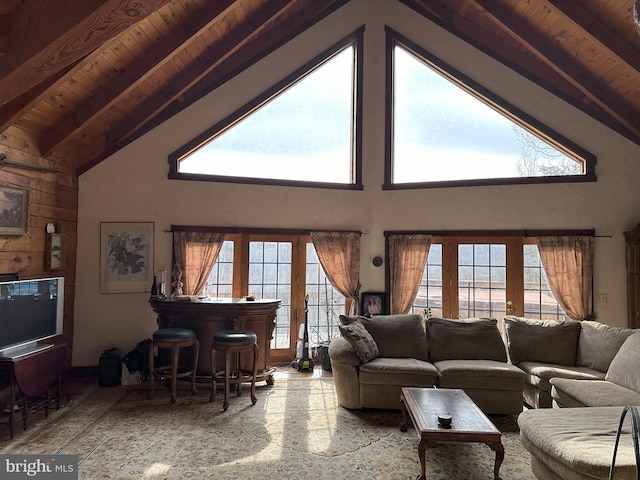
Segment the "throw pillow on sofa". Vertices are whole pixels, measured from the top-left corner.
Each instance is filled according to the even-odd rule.
[[[613,359],[606,374],[605,379],[606,380],[640,393],[640,377],[638,374],[638,365],[640,365],[640,333],[635,333],[626,339]]]
[[[571,366],[576,366],[576,354],[581,326],[580,322],[568,319],[562,321],[530,319],[522,317],[506,316],[504,320],[504,332],[511,363],[516,364],[525,361],[530,361]]]
[[[430,362],[436,362],[447,360],[492,360],[502,362],[507,362],[505,346],[498,328],[496,319],[490,318],[446,319],[432,317],[427,320],[427,337]]]
[[[579,338],[577,358],[577,365],[591,368],[600,372],[607,372],[611,362],[621,346],[630,335],[637,332],[637,330],[628,328],[615,327],[594,321],[583,321],[581,331]]]
[[[379,351],[377,344],[364,326],[360,321],[355,321],[348,325],[340,325],[338,326],[342,336],[351,346],[363,364],[378,357]]]

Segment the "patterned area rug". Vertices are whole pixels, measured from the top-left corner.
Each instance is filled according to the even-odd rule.
[[[415,479],[421,470],[417,451],[418,437],[412,426],[404,434],[399,428],[402,417],[399,411],[351,411],[338,406],[332,379],[294,380],[278,380],[273,386],[261,385],[257,387],[258,403],[252,407],[247,387],[240,398],[232,394],[228,411],[222,412],[222,394],[213,402],[208,401],[209,389],[201,384],[199,394],[191,396],[183,385],[176,404],[170,405],[168,390],[160,387],[154,399],[148,399],[146,386],[130,386],[107,389],[92,388],[72,404],[59,410],[0,447],[0,454],[78,454],[80,479],[289,479]],[[494,453],[485,445],[472,443],[448,443],[427,451],[427,475],[430,480],[476,480],[493,478]],[[502,432],[506,455],[500,471],[503,480],[535,479],[531,472],[528,454],[520,443],[515,417],[491,417]]]

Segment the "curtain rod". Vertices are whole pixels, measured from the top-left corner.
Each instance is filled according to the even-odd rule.
[[[294,229],[278,228],[274,229],[268,228],[239,227],[209,226],[179,225],[171,225],[169,229],[165,229],[163,233],[170,233],[178,231],[212,232],[236,234],[234,233],[278,234],[301,235],[308,235],[313,232],[327,232],[327,231],[343,233],[357,233],[361,235],[367,235],[369,231],[348,230],[318,229]]]
[[[421,230],[405,231],[384,231],[384,236],[395,235],[412,235],[410,234],[422,235],[426,234],[439,237],[454,236],[493,236],[497,237],[504,236],[515,236],[532,237],[550,235],[563,235],[586,236],[592,236],[595,238],[613,238],[613,235],[596,235],[594,229],[559,230],[547,229],[543,230],[539,229],[525,229],[521,230],[460,230],[438,231]]]

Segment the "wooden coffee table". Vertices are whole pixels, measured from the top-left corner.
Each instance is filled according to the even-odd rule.
[[[504,458],[504,448],[501,442],[501,433],[464,391],[459,389],[409,388],[401,388],[401,407],[403,420],[400,428],[403,432],[407,430],[407,414],[409,415],[420,438],[418,452],[421,465],[421,475],[417,480],[426,480],[426,461],[425,457],[426,449],[434,446],[439,442],[481,442],[489,446],[495,453],[494,480],[499,480],[499,470]],[[447,428],[440,425],[437,419],[438,415],[450,415],[452,419],[451,426]]]

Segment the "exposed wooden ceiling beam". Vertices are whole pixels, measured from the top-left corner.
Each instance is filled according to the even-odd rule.
[[[560,12],[578,26],[581,30],[581,34],[599,43],[606,48],[622,63],[626,63],[636,70],[640,71],[640,57],[635,49],[603,24],[597,17],[586,10],[581,3],[574,0],[546,0],[546,4]]]
[[[14,123],[26,112],[34,105],[40,95],[48,89],[64,80],[65,75],[78,65],[81,59],[79,59],[72,64],[59,71],[54,75],[42,82],[26,92],[13,99],[0,108],[0,132],[2,132]]]
[[[58,0],[54,2],[40,2],[25,0],[25,4],[19,14],[22,24],[11,32],[9,50],[0,63],[0,106],[29,90],[42,81],[91,52],[130,26],[172,0],[84,0],[80,2],[73,0]]]
[[[535,56],[548,65],[568,82],[581,91],[587,101],[592,102],[634,136],[636,140],[640,139],[640,116],[606,82],[591,73],[572,56],[556,47],[541,37],[538,31],[533,30],[527,23],[515,17],[500,4],[494,0],[468,0],[478,7],[506,32],[528,48]]]
[[[260,34],[270,20],[293,6],[297,2],[290,0],[268,0],[259,11],[248,16],[247,21],[228,35],[223,41],[206,49],[201,56],[181,71],[166,85],[146,100],[120,123],[114,126],[109,132],[106,143],[107,149],[133,134],[168,105],[216,67],[221,62],[233,54],[241,47]]]
[[[204,33],[214,21],[222,15],[234,4],[235,0],[220,0],[215,2],[204,2],[202,8],[193,14],[190,20],[172,28],[171,35],[161,39],[143,59],[139,59],[134,65],[130,65],[123,73],[108,84],[107,88],[102,90],[82,104],[77,106],[71,114],[44,135],[40,143],[40,148],[42,155],[46,155],[63,142],[117,102],[123,96],[127,94],[163,65],[168,58]]]

